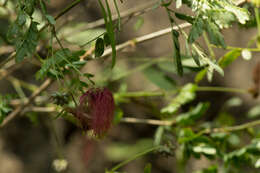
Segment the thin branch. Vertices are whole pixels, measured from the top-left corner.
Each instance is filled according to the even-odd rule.
[[[129,40],[123,43],[116,46],[116,50],[119,51],[124,49],[130,46],[132,46],[139,43],[143,43],[143,42],[151,40],[165,35],[171,33],[172,28],[171,27],[168,27],[168,28],[160,30],[156,32],[155,32],[142,36]],[[102,57],[105,57],[111,54],[112,50],[111,48],[107,49],[106,49]],[[192,25],[188,23],[184,23],[179,25],[179,28],[187,28],[188,27]],[[177,30],[178,28],[177,26],[174,26],[173,29]]]
[[[26,108],[24,107],[27,107],[35,98],[37,96],[43,91],[49,87],[52,82],[52,80],[51,79],[47,79],[36,91],[32,93],[32,94],[27,101],[20,105],[6,117],[0,126],[1,127],[3,127],[18,115]]]
[[[143,124],[161,126],[171,126],[176,124],[176,120],[165,120],[147,119],[143,119],[131,117],[125,117],[121,119],[120,122],[124,123],[139,124]],[[238,131],[253,127],[258,126],[260,125],[260,120],[255,120],[257,121],[253,121],[239,125],[227,127],[223,127],[210,129],[210,128],[204,130],[199,134],[206,134],[224,132],[229,132]],[[35,112],[40,112],[47,113],[58,112],[58,108],[56,106],[46,107],[39,107],[33,106],[25,109],[23,113],[26,112],[32,111]]]
[[[143,124],[155,125],[160,126],[170,126],[176,123],[176,121],[174,120],[168,121],[170,120],[163,120],[147,119],[142,119],[129,117],[125,117],[121,119],[120,122],[125,123]]]
[[[229,132],[238,131],[253,127],[258,126],[260,125],[260,120],[257,120],[253,121],[239,125],[227,127],[223,127],[210,129],[206,129],[200,133],[205,134],[215,133],[224,132]]]
[[[28,98],[25,98],[21,99],[14,99],[10,101],[10,105],[14,106],[18,106],[22,104],[23,103],[28,102]],[[46,102],[47,100],[48,102],[49,97],[45,96],[37,96],[36,98],[35,96],[34,102],[37,103],[41,104]]]

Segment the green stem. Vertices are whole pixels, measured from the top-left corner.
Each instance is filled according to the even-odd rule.
[[[203,37],[208,48],[210,55],[212,59],[215,59],[215,54],[213,50],[207,35],[206,32],[203,32]]]
[[[227,46],[226,49],[229,50],[235,50],[233,49],[241,50],[246,49],[250,51],[251,52],[260,52],[260,48],[243,48],[239,47]],[[221,48],[222,48],[222,47],[211,44],[212,47]]]
[[[39,87],[33,84],[28,83],[24,81],[18,79],[12,76],[10,76],[8,77],[10,81],[12,81],[16,83],[19,83],[20,86],[25,88],[33,92],[37,90],[38,88]]]
[[[223,127],[210,129],[206,129],[200,132],[199,134],[202,134],[200,135],[205,134],[215,133],[224,132],[229,132],[238,131],[253,127],[260,125],[260,120],[256,120],[256,121],[249,122],[244,124],[233,126],[227,127]]]
[[[257,7],[254,8],[257,25],[258,31],[258,37],[260,37],[260,21],[259,12]]]
[[[182,88],[178,88],[174,90],[164,91],[146,91],[134,92],[130,92],[118,93],[114,94],[114,97],[148,97],[161,96],[165,96],[171,94],[175,94]],[[201,92],[211,92],[209,91],[216,92],[222,92],[239,93],[245,94],[250,93],[247,91],[249,90],[236,88],[220,87],[210,87],[204,86],[206,87],[200,86],[198,87],[197,87],[196,91]]]
[[[244,89],[235,88],[221,87],[197,87],[197,91],[208,91],[223,92],[238,93],[244,93],[242,94],[248,93],[248,90]]]
[[[155,92],[157,91],[141,91],[139,92],[132,92],[118,93],[114,95],[115,97],[119,96],[120,97],[149,97],[158,96],[162,96],[166,95],[166,92],[159,91]]]
[[[17,93],[21,99],[22,101],[24,97],[25,99],[26,97],[26,96],[22,89],[21,85],[19,80],[16,80],[12,78],[8,78],[8,79],[12,84]]]
[[[121,28],[121,18],[119,9],[117,4],[117,0],[114,0],[114,4],[117,12],[118,18],[118,29],[120,32]]]
[[[116,171],[116,170],[130,162],[137,159],[138,158],[143,156],[158,149],[160,146],[156,146],[151,148],[150,148],[142,152],[137,154],[131,158],[128,159],[120,163],[111,169],[112,172]]]

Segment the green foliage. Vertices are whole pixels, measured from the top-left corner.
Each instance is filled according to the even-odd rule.
[[[178,125],[188,125],[194,123],[194,121],[198,119],[204,114],[205,114],[205,113],[209,107],[209,103],[199,103],[196,107],[191,109],[191,111],[184,113],[181,114],[177,116],[176,121]]]
[[[177,96],[172,100],[168,106],[162,109],[161,108],[161,113],[165,113],[170,114],[176,113],[180,106],[185,104],[191,101],[195,98],[195,93],[197,86],[193,84],[189,83],[190,84],[187,84],[182,88]]]
[[[151,173],[152,166],[151,163],[150,163],[146,164],[146,165],[144,169],[144,173]]]
[[[248,163],[252,162],[254,157],[259,157],[260,155],[260,143],[259,139],[256,139],[252,141],[252,143],[242,148],[229,153],[224,156],[224,160],[226,163],[230,163],[231,162],[235,164],[239,164]]]
[[[204,28],[204,22],[202,18],[200,17],[198,17],[194,22],[193,24],[188,38],[188,42],[191,44],[192,43],[198,38],[202,35]]]
[[[134,26],[134,28],[136,31],[140,29],[142,27],[144,23],[144,19],[141,17],[139,17],[136,22]]]
[[[197,173],[218,173],[218,167],[215,165],[213,165],[208,168],[206,168],[200,171],[196,172]]]
[[[61,50],[57,50],[52,56],[45,60],[43,60],[42,66],[40,70],[36,73],[36,78],[38,79],[42,79],[46,77],[46,76],[53,77],[63,78],[64,74],[70,72],[70,69],[78,69],[86,63],[85,61],[80,61],[80,56],[84,54],[84,51],[78,51],[72,52],[68,49],[59,49]]]
[[[9,106],[9,102],[11,98],[9,95],[4,96],[0,95],[0,125],[11,110],[12,112],[12,108]]]
[[[7,37],[10,42],[14,44],[16,52],[16,62],[20,62],[24,60],[26,57],[30,57],[34,54],[36,47],[38,43],[39,35],[37,27],[38,23],[33,21],[32,17],[31,17],[33,13],[35,8],[36,2],[35,0],[27,0],[23,1],[19,1],[18,9],[19,9],[18,15],[15,21],[10,27],[7,34]],[[29,28],[27,24],[29,21]]]
[[[241,50],[237,49],[233,49],[235,50],[232,50],[227,53],[222,57],[221,57],[219,61],[219,65],[223,68],[227,67],[229,65],[240,56],[241,52]]]
[[[181,57],[180,50],[180,46],[178,36],[179,38],[179,34],[176,30],[172,30],[173,46],[174,44],[173,48],[174,46],[173,52],[174,50],[174,56],[173,54],[174,61],[176,65],[178,74],[181,75],[183,75],[183,69]]]
[[[35,22],[31,22],[30,26],[28,30],[23,37],[22,37],[18,40],[16,40],[16,60],[17,62],[21,62],[26,56],[30,57],[34,54],[38,41],[38,36],[37,23]]]
[[[257,106],[252,107],[248,112],[247,116],[250,118],[256,118],[260,116],[260,105],[255,105]]]

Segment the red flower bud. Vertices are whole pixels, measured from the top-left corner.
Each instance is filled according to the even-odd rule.
[[[106,88],[101,89],[97,88],[94,88],[90,89],[80,97],[80,103],[79,105],[74,112],[75,113],[72,112],[75,116],[81,123],[83,129],[91,129],[93,130],[95,135],[99,136],[105,133],[110,127],[112,123],[114,113],[115,105],[112,93]]]

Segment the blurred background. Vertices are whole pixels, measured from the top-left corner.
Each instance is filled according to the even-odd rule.
[[[27,111],[25,115],[19,117],[0,130],[0,173],[36,173],[57,172],[60,166],[67,167],[60,172],[77,173],[99,173],[111,168],[120,162],[153,145],[153,139],[157,126],[142,124],[119,123],[112,127],[105,138],[99,139],[91,139],[76,126],[62,118],[55,119],[56,112],[39,113]],[[76,51],[83,44],[104,32],[104,26],[90,29],[85,29],[90,23],[102,18],[102,13],[96,0],[84,0],[57,21],[56,28],[64,46]],[[121,31],[116,33],[118,43],[122,43],[128,40],[167,28],[170,24],[165,10],[146,0],[123,0],[123,3],[119,3],[119,8],[121,12],[150,3],[150,9],[137,16],[122,19]],[[209,92],[199,92],[194,103],[201,101],[210,101],[211,107],[203,118],[207,121],[214,121],[216,117],[224,112],[228,115],[218,121],[243,122],[249,110],[259,104],[259,99],[254,99],[251,95]],[[159,57],[170,57],[173,51],[171,34],[166,35],[138,44],[129,47],[118,53],[116,66],[114,70],[114,74],[123,74],[128,70],[134,69],[144,59],[155,59]],[[240,57],[225,70],[224,78],[215,72],[213,82],[209,83],[206,79],[201,82],[201,86],[220,86],[247,89],[253,87],[252,70],[259,61],[257,53],[253,53],[251,61],[247,61]],[[121,169],[122,172],[142,172],[147,163],[152,163],[152,172],[161,173],[177,173],[179,168],[176,157],[151,153],[128,164]],[[131,102],[119,104],[126,117],[132,117],[152,119],[156,117],[155,109],[165,104],[160,97],[134,98]],[[119,89],[130,91],[150,91],[159,90],[158,86],[149,81],[149,77],[140,69],[123,78],[114,75],[115,80],[108,85],[115,91]],[[235,24],[229,29],[224,29],[223,33],[227,44],[236,47],[246,47],[250,39],[256,35],[257,31],[255,27],[247,28]],[[41,82],[31,75],[39,71],[39,66],[32,61],[31,63],[23,63],[21,67],[12,73],[14,77],[39,86]],[[82,70],[96,75],[93,81],[100,81],[101,85],[106,82],[106,72],[103,68],[109,65],[110,59],[90,61]],[[211,162],[202,156],[199,160],[190,159],[185,173],[194,172],[208,166]],[[56,0],[46,4],[48,11],[53,17],[73,1]],[[193,81],[196,73],[187,73],[182,78],[173,73],[166,74],[180,86]],[[9,77],[0,80],[0,94],[11,93],[17,93]],[[0,25],[2,34],[8,27],[9,17],[0,8]],[[5,37],[1,35],[3,41],[0,50],[2,59],[14,50],[3,42]],[[217,59],[224,55],[226,51],[215,49]],[[58,84],[53,84],[47,91],[51,93],[57,90]],[[176,11],[192,13],[185,6]],[[14,8],[15,1],[8,0],[9,8]],[[112,3],[111,2],[112,14],[117,14]],[[181,37],[181,48],[184,49],[184,41]],[[200,40],[201,46],[206,49],[204,42]],[[88,50],[91,45],[86,45],[83,49]],[[231,100],[232,104],[223,104]],[[29,90],[24,93],[29,96]],[[189,32],[189,27],[184,30]],[[41,16],[35,12],[36,16]]]

